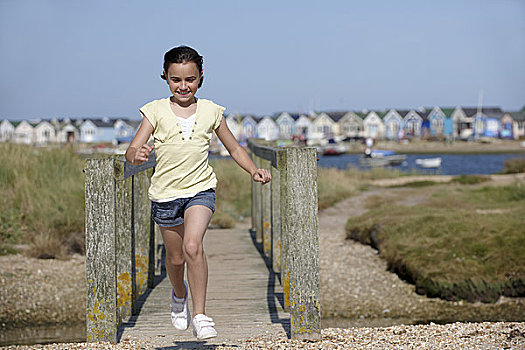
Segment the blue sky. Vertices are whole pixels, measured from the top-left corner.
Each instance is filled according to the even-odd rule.
[[[227,111],[260,115],[283,111],[306,112],[313,110],[352,110],[435,106],[477,105],[479,91],[483,90],[483,105],[499,105],[506,110],[518,110],[525,104],[525,0],[359,1],[251,1],[190,1],[162,0],[148,1],[0,0],[0,118],[18,119],[62,117],[118,117],[139,118],[138,108],[150,100],[170,96],[167,86],[160,77],[164,52],[183,43],[196,48],[204,57],[204,84],[197,95],[227,107]]]

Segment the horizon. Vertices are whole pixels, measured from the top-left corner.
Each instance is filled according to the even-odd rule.
[[[323,113],[347,113],[351,112],[358,113],[367,113],[375,112],[386,113],[392,110],[399,112],[402,111],[415,111],[416,113],[423,112],[430,112],[433,108],[438,107],[441,109],[451,109],[462,108],[463,110],[468,109],[477,109],[477,106],[466,106],[460,105],[455,107],[445,106],[441,106],[410,108],[397,108],[375,109],[351,110],[333,110],[311,111],[317,116]],[[44,121],[50,122],[54,119],[61,121],[68,119],[72,121],[76,121],[80,120],[84,121],[89,120],[104,120],[106,119],[115,121],[118,120],[141,121],[141,118],[133,118],[114,116],[75,117],[61,116],[63,117],[53,116],[55,117],[43,118],[24,118],[18,119],[0,118],[0,121],[6,120],[12,122],[18,122],[25,121],[31,123],[36,123]],[[250,116],[256,119],[262,119],[266,117],[275,118],[286,112],[291,115],[299,115],[312,116],[308,113],[301,113],[290,111],[280,111],[270,114],[262,115],[258,115],[251,113],[242,114],[238,113],[224,113],[225,118],[231,115],[238,115],[242,117]],[[525,111],[525,105],[521,108],[517,110],[506,110],[500,107],[502,106],[490,105],[492,106],[483,106],[482,111],[493,109],[500,109],[504,113],[517,113]]]

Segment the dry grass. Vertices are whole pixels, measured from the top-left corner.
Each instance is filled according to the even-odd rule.
[[[84,232],[84,176],[83,172],[84,160],[68,148],[49,148],[43,149],[27,146],[8,144],[0,144],[0,161],[3,165],[0,169],[0,191],[2,195],[0,199],[0,246],[7,247],[17,243],[29,244],[34,255],[49,255],[59,257],[64,255],[60,251],[62,245],[67,242],[71,234],[77,232]],[[58,246],[54,248],[49,247],[54,244]],[[9,251],[8,247],[3,249]]]

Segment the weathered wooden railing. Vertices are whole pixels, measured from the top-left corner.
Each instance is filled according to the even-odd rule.
[[[117,157],[105,159],[87,159],[85,165],[86,261],[87,295],[87,305],[86,312],[88,341],[106,341],[117,342],[118,326],[133,313],[137,300],[149,287],[153,287],[155,267],[155,235],[150,213],[151,206],[147,193],[155,161],[153,155],[148,162],[138,166],[132,166]]]
[[[256,233],[256,241],[262,244],[265,256],[269,258],[274,271],[281,274],[281,281],[284,293],[285,307],[290,313],[291,322],[291,335],[293,339],[320,339],[320,297],[318,211],[317,174],[317,154],[315,148],[279,147],[264,146],[261,140],[251,139],[248,143],[254,161],[258,167],[271,170],[272,180],[268,185],[252,182],[252,228]]]

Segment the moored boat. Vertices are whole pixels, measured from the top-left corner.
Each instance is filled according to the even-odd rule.
[[[430,158],[416,159],[415,162],[418,165],[423,168],[439,168],[441,165],[442,160],[440,157],[436,157],[434,158]]]
[[[380,166],[399,165],[403,163],[406,159],[406,155],[396,154],[396,151],[380,150],[373,150],[369,156],[362,156],[360,159],[360,164],[364,166]]]

